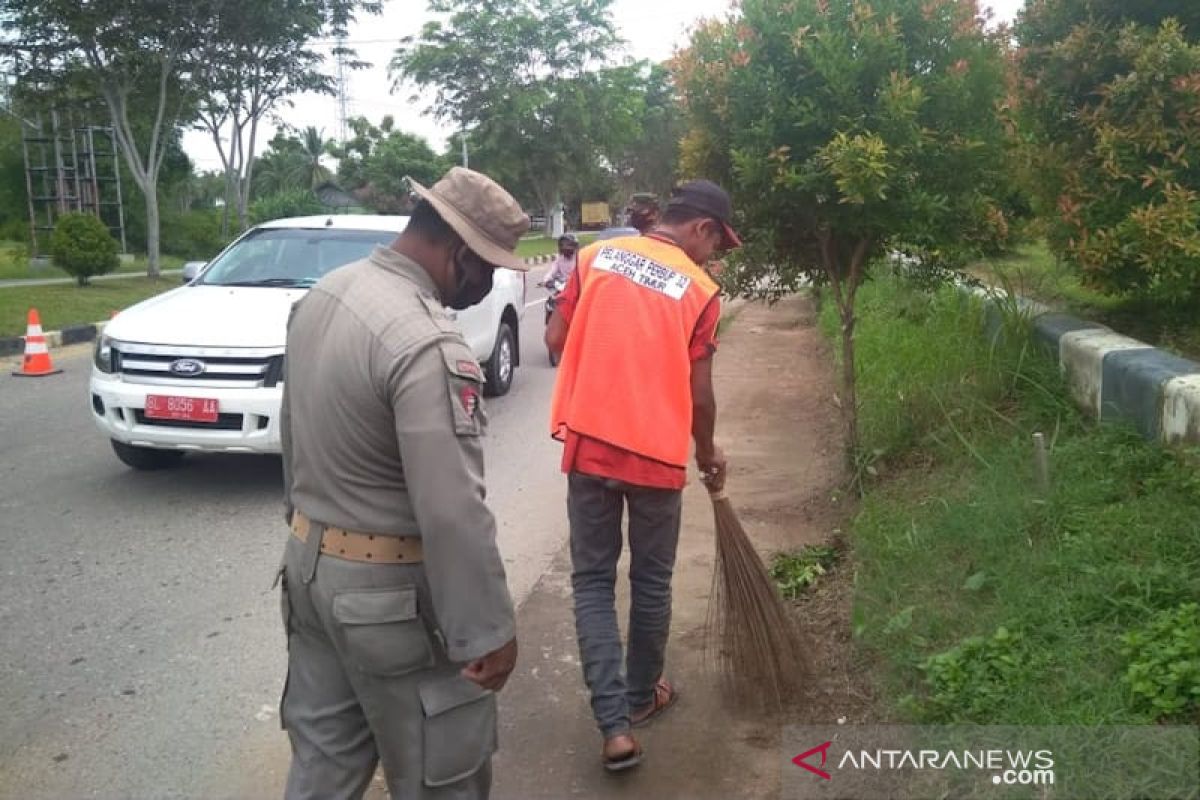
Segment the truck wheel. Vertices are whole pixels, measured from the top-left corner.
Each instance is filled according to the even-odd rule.
[[[501,322],[492,354],[485,366],[486,383],[485,388],[485,394],[489,396],[500,396],[506,394],[510,389],[514,374],[515,360],[515,336],[511,327],[507,322]]]
[[[158,449],[135,446],[112,440],[112,448],[119,459],[128,466],[136,470],[147,471],[161,470],[175,466],[181,461],[184,455],[184,451]]]

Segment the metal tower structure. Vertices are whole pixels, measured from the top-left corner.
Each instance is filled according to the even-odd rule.
[[[24,121],[22,125],[22,143],[25,165],[31,236],[32,256],[37,257],[48,254],[50,237],[59,216],[72,212],[91,213],[100,219],[120,242],[122,253],[127,252],[119,162],[119,152],[112,127],[76,123],[72,114],[62,115],[55,109],[50,111],[48,124],[40,115],[33,121]]]
[[[347,41],[345,37],[338,37],[336,47],[336,75],[339,131],[339,143],[344,145],[348,138],[348,97],[349,91],[346,61],[346,49]]]

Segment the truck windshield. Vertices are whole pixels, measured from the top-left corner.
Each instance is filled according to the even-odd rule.
[[[307,287],[332,270],[367,256],[375,245],[388,245],[395,239],[398,232],[365,230],[264,228],[253,231],[216,259],[203,273],[199,283],[206,285],[292,287]]]

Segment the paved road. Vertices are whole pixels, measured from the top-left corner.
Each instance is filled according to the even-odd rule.
[[[284,538],[278,458],[189,456],[178,470],[149,474],[130,471],[118,462],[88,416],[86,394],[90,350],[80,347],[55,353],[64,374],[39,380],[10,379],[7,361],[0,379],[0,676],[0,797],[67,798],[233,797],[250,785],[276,785],[288,751],[275,714],[285,662],[273,578]],[[490,403],[487,448],[490,499],[501,521],[500,540],[516,600],[524,598],[564,542],[564,482],[557,472],[558,449],[544,433],[553,374],[541,345],[541,306],[530,309],[522,326],[524,360],[511,394]]]

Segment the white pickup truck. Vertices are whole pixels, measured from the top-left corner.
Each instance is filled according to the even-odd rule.
[[[160,469],[173,465],[187,452],[278,453],[281,448],[279,412],[281,405],[287,320],[292,306],[325,273],[366,256],[375,245],[388,245],[407,224],[407,216],[335,215],[276,220],[250,229],[199,271],[186,285],[139,303],[114,317],[97,341],[90,384],[90,402],[94,420],[124,464],[137,469]],[[485,370],[487,394],[501,395],[509,391],[519,359],[519,322],[525,307],[526,282],[524,273],[498,268],[491,293],[479,304],[456,314],[461,331]]]

